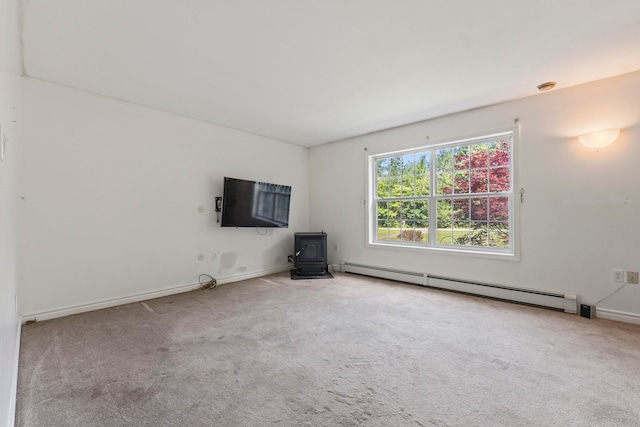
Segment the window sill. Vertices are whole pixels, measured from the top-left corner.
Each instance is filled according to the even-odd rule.
[[[480,250],[468,250],[453,248],[426,246],[414,246],[402,244],[395,244],[391,242],[371,242],[367,243],[367,247],[378,249],[386,249],[410,251],[414,252],[421,251],[434,254],[443,255],[461,256],[486,259],[509,261],[520,261],[519,255],[515,253],[505,252],[492,252]]]

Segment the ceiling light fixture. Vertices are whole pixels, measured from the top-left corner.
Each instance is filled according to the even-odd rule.
[[[556,85],[558,83],[554,82],[548,82],[538,85],[537,88],[541,91],[547,91],[553,89]]]
[[[582,135],[578,137],[580,143],[584,146],[590,148],[600,148],[605,147],[611,144],[616,140],[619,135],[620,131],[619,129],[612,129],[610,130],[605,130],[588,134]]]

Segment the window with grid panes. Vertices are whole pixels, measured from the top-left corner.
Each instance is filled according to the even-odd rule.
[[[412,246],[425,246],[498,253],[513,253],[513,215],[512,154],[513,132],[418,149],[371,157],[374,181],[372,186],[374,206],[371,219],[372,243]]]

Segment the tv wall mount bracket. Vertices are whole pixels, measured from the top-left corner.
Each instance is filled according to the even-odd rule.
[[[218,223],[221,221],[220,220],[219,216],[222,209],[221,207],[222,205],[222,197],[215,197],[215,202],[216,222]]]

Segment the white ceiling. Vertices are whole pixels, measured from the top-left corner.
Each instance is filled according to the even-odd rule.
[[[22,0],[24,75],[301,145],[312,146],[459,111],[535,94],[537,85],[553,79],[562,88],[640,69],[640,0],[201,0]]]

